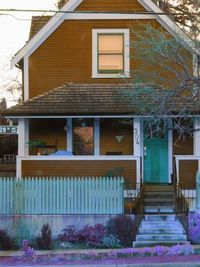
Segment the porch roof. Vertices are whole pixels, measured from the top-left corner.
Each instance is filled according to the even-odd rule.
[[[145,84],[65,84],[61,86],[26,101],[20,103],[3,111],[3,115],[8,116],[27,116],[31,115],[38,116],[45,115],[49,116],[56,115],[67,115],[65,116],[75,115],[143,115],[172,115],[182,113],[184,112],[188,114],[200,114],[200,101],[195,100],[190,97],[175,96],[170,93],[170,91],[158,88],[154,88],[149,84],[143,85]],[[161,114],[161,109],[162,107],[162,114]]]

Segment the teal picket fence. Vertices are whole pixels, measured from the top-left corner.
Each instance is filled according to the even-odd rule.
[[[23,214],[28,214],[32,215],[37,214],[60,214],[122,214],[124,210],[123,197],[123,178],[117,177],[112,178],[104,177],[86,177],[82,178],[76,177],[54,177],[48,178],[40,177],[34,178],[31,177],[19,179],[6,177],[4,178],[0,178],[0,214],[6,215]]]

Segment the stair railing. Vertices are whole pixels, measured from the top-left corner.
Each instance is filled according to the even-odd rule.
[[[178,217],[182,224],[186,232],[187,234],[188,232],[188,218],[189,206],[186,198],[183,192],[184,189],[184,191],[186,190],[183,184],[176,183],[175,186],[175,208],[176,216]]]
[[[142,183],[124,183],[124,193],[125,197],[124,201],[125,205],[125,213],[128,214],[134,214],[135,216],[136,230],[137,230],[144,216],[144,184]]]
[[[140,186],[140,190],[134,202],[134,205],[133,210],[135,215],[136,231],[138,231],[138,229],[142,220],[144,216],[144,185],[143,182]]]

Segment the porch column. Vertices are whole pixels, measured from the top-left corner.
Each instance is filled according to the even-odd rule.
[[[194,138],[193,142],[194,148],[194,155],[199,156],[200,156],[200,117],[196,118],[195,117],[194,126],[194,135],[193,139]]]
[[[140,181],[140,164],[141,148],[141,122],[140,118],[134,118],[133,121],[133,152],[134,156],[138,156],[139,157],[136,162],[137,162],[136,167],[136,173],[137,181],[136,181],[139,185]]]
[[[194,134],[193,139],[194,151],[194,155],[196,156],[200,156],[200,117],[196,118],[195,117],[194,124]],[[199,186],[200,178],[199,174],[200,170],[200,160],[198,160],[198,172],[196,176],[196,212],[200,213],[200,184]]]
[[[29,121],[26,119],[19,119],[18,122],[18,156],[28,156],[29,152],[29,148],[28,144],[29,140]]]
[[[100,155],[100,120],[99,118],[95,118],[94,121],[94,155]]]
[[[29,140],[29,121],[26,119],[19,119],[18,122],[18,155],[16,165],[16,175],[17,179],[20,178],[21,178],[22,172],[21,167],[22,169],[21,162],[21,158],[19,157],[28,156],[29,154],[29,148],[28,144]]]
[[[72,118],[67,118],[67,150],[71,152],[73,152],[73,138],[72,123]]]
[[[172,178],[171,176],[173,173],[173,134],[172,125],[172,121],[173,120],[169,119],[169,127],[170,129],[168,131],[168,167],[169,173],[168,182],[170,183],[172,182]]]

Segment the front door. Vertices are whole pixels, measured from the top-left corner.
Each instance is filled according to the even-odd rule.
[[[166,132],[166,134],[162,136],[152,137],[152,138],[145,136],[144,141],[144,182],[147,183],[168,183],[168,135]]]

